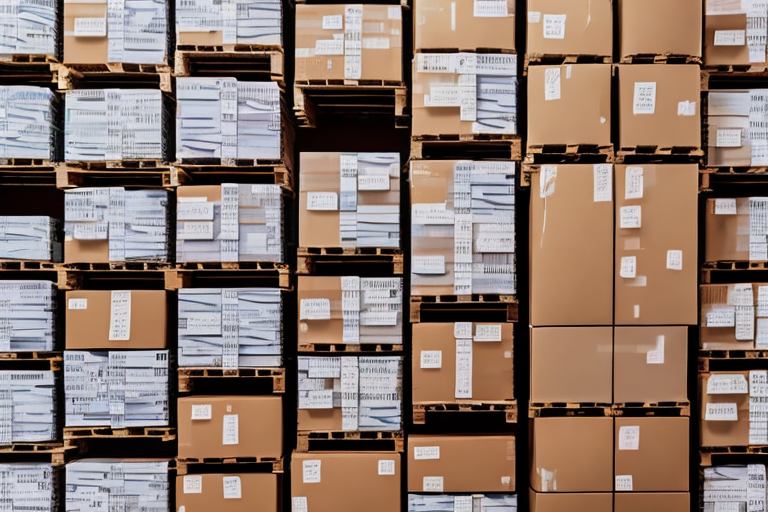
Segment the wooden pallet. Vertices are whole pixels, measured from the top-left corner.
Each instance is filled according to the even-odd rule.
[[[755,271],[768,270],[768,262],[750,261],[717,261],[715,262],[705,262],[702,267],[702,270],[733,271],[748,271],[752,270]]]
[[[269,469],[269,472],[279,474],[284,472],[284,462],[282,458],[268,457],[224,457],[222,458],[198,458],[176,459],[175,464],[177,475],[181,476],[189,474],[203,474],[212,472],[225,473],[262,472],[265,469]]]
[[[699,452],[700,456],[700,465],[704,467],[708,467],[726,465],[738,463],[736,459],[742,459],[741,463],[744,463],[743,458],[751,456],[762,456],[764,459],[768,454],[768,446],[727,446],[725,447],[701,447]],[[760,463],[758,460],[754,463]]]
[[[234,369],[212,368],[189,368],[185,367],[178,369],[178,389],[180,393],[187,393],[193,391],[195,381],[201,379],[248,379],[249,381],[260,380],[271,380],[273,393],[285,393],[285,368],[244,368]],[[233,381],[231,383],[237,385],[237,382]]]
[[[64,427],[64,442],[94,439],[154,439],[169,442],[176,439],[176,429],[171,427],[128,427],[122,428],[100,427]]]
[[[179,264],[183,267],[165,271],[165,290],[176,290],[184,288],[205,287],[228,287],[250,285],[271,286],[287,290],[292,289],[291,273],[287,264],[266,262],[258,263],[254,262],[235,267],[221,268],[221,264]],[[184,267],[190,265],[189,269]]]
[[[17,167],[0,165],[0,185],[42,186],[56,187],[56,174],[54,165],[42,166],[19,166]]]
[[[672,147],[650,146],[638,146],[634,147],[623,147],[618,150],[616,161],[618,163],[641,163],[673,159],[677,162],[684,162],[699,163],[704,156],[704,152],[701,148],[689,147]]]
[[[351,353],[363,355],[368,354],[382,354],[393,353],[395,354],[403,352],[403,344],[377,344],[372,343],[368,344],[322,343],[305,343],[298,346],[298,352],[331,353]]]
[[[653,402],[613,404],[613,416],[618,417],[635,417],[648,416],[671,417],[689,417],[691,407],[689,402],[685,401],[681,402]]]
[[[690,417],[690,402],[660,402],[653,403],[646,403],[607,404],[599,403],[533,403],[529,405],[529,418],[546,417],[589,416],[634,417],[658,416],[663,417]]]
[[[7,54],[0,56],[0,63],[7,64],[49,64],[58,63],[59,61],[57,57],[53,55],[39,54]]]
[[[231,76],[241,80],[262,81],[272,80],[280,83],[284,83],[284,53],[279,47],[265,47],[257,45],[227,44],[228,45],[207,46],[179,45],[175,54],[175,76],[211,77]]]
[[[0,463],[7,462],[28,462],[32,459],[42,459],[49,460],[52,466],[57,467],[63,466],[79,453],[75,446],[65,446],[63,442],[45,442],[43,443],[16,443],[6,446],[0,446]]]
[[[347,450],[352,451],[361,451],[404,452],[404,435],[402,431],[299,431],[297,439],[297,452],[305,453],[316,451],[323,451],[324,447],[333,451]],[[368,446],[367,450],[361,450],[361,446]]]
[[[57,372],[62,370],[63,366],[63,357],[61,351],[30,351],[28,352],[0,352],[0,368],[8,370],[25,370],[48,371]]]
[[[20,260],[0,260],[0,270],[7,271],[28,271],[51,270],[56,270],[60,268],[62,264],[54,262],[46,261]]]
[[[560,66],[561,65],[588,64],[611,64],[612,60],[612,56],[598,55],[575,55],[531,54],[526,54],[524,60],[524,68],[526,69],[532,65]]]
[[[530,145],[530,143],[527,148],[527,154],[524,161],[528,164],[581,163],[610,163],[614,161],[614,151],[613,146],[603,146],[591,144]]]
[[[470,313],[474,315],[481,315],[493,317],[482,321],[511,322],[517,322],[519,314],[519,304],[515,296],[509,295],[477,294],[475,295],[450,295],[428,296],[411,296],[410,305],[410,322],[417,323],[424,321],[423,316],[429,316],[431,321],[440,321],[440,317],[446,317],[444,321],[455,321],[449,319],[459,313]]]
[[[115,63],[106,63],[102,64],[60,64],[54,65],[57,76],[58,88],[62,90],[69,90],[79,88],[136,87],[156,88],[169,93],[173,91],[172,82],[172,75],[173,71],[167,64],[158,65]]]
[[[297,248],[297,274],[305,275],[317,273],[319,268],[337,265],[343,265],[347,268],[351,265],[372,265],[379,264],[387,267],[386,271],[396,275],[403,275],[403,249],[397,248],[337,247],[335,248]]]
[[[27,168],[31,171],[49,171],[56,165],[52,160],[48,159],[18,158],[0,158],[0,166],[4,167],[3,171],[6,172],[13,170],[20,171],[25,171]]]
[[[428,136],[424,135],[412,137],[410,155],[412,159],[459,159],[463,158],[482,159],[494,159],[519,161],[522,157],[522,145],[521,138],[517,135],[495,134],[451,134]]]
[[[311,81],[297,81],[294,90],[294,112],[299,125],[303,127],[317,127],[320,119],[326,116],[353,117],[394,117],[395,127],[407,127],[409,119],[406,113],[408,102],[408,90],[406,85],[400,82],[361,80],[313,80]]]
[[[280,186],[287,191],[293,191],[293,175],[283,164],[273,164],[267,165],[257,164],[252,160],[234,160],[226,165],[203,163],[177,163],[170,169],[170,185],[174,187],[184,185],[213,185],[230,182],[235,183],[266,184],[272,184]]]
[[[63,189],[82,187],[105,187],[116,186],[164,188],[171,187],[170,167],[166,166],[151,167],[123,168],[107,165],[102,168],[98,168],[94,165],[69,166],[63,163],[56,168],[56,184],[58,188]]]
[[[620,62],[622,64],[695,64],[702,65],[702,60],[701,56],[696,56],[676,54],[638,54],[621,57]]]
[[[436,415],[447,412],[455,413],[459,413],[485,416],[491,413],[497,414],[501,413],[505,414],[505,423],[517,423],[518,417],[517,403],[513,400],[507,401],[491,401],[459,400],[458,401],[449,403],[443,402],[421,402],[413,404],[413,424],[425,424],[427,416]]]
[[[707,373],[710,371],[722,371],[755,370],[762,369],[765,361],[768,357],[768,350],[757,349],[747,350],[743,349],[739,350],[704,350],[699,350],[698,367],[699,373]]]
[[[70,270],[91,271],[113,271],[117,270],[126,271],[156,271],[171,268],[172,264],[167,262],[149,261],[131,261],[129,262],[113,262],[95,263],[91,262],[67,263],[63,264],[63,267]]]
[[[9,56],[7,55],[0,59],[0,82],[4,85],[31,85],[43,87],[50,87],[57,82],[57,74],[54,67],[57,66],[55,57],[44,55],[15,55]]]

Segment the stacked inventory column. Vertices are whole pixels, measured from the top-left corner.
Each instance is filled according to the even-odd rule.
[[[452,2],[440,0],[417,0],[414,7],[415,29],[412,94],[413,123],[409,183],[411,217],[410,248],[411,367],[410,386],[412,424],[408,434],[408,511],[517,510],[517,409],[513,379],[514,323],[517,319],[515,255],[515,179],[520,152],[517,117],[518,60],[515,51],[515,11],[507,2]],[[459,54],[454,48],[468,49]]]
[[[688,348],[690,327],[696,323],[697,225],[697,161],[700,156],[699,95],[700,27],[690,21],[699,19],[702,6],[686,1],[684,9],[666,2],[573,2],[528,0],[528,148],[526,178],[531,187],[530,234],[530,310],[531,314],[530,391],[530,447],[531,507],[536,510],[622,511],[651,509],[688,510],[690,505],[689,430]],[[621,64],[610,66],[614,32],[618,35]],[[651,28],[660,22],[666,29]]]
[[[702,78],[702,97],[707,106],[703,132],[707,146],[706,167],[702,172],[701,204],[704,214],[701,223],[705,237],[704,267],[701,274],[699,368],[700,406],[699,444],[703,483],[703,505],[707,510],[730,506],[757,510],[766,506],[766,476],[765,455],[768,451],[768,414],[766,410],[768,374],[765,370],[768,342],[768,276],[765,271],[768,260],[765,171],[768,164],[768,144],[765,129],[768,104],[766,44],[768,11],[764,5],[752,1],[726,9],[716,2],[707,0],[705,16],[705,51]],[[734,492],[723,493],[725,479]]]

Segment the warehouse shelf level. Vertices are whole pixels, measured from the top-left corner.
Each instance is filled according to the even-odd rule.
[[[332,270],[336,266],[344,266],[344,272],[352,273],[377,270],[385,274],[403,275],[403,251],[399,248],[355,247],[329,247],[325,248],[313,247],[302,247],[297,249],[297,266],[296,273],[300,275],[323,274],[326,269]],[[356,267],[358,270],[350,270],[350,265]]]
[[[562,164],[573,163],[610,163],[614,161],[614,150],[613,146],[606,145],[584,144],[549,144],[545,145],[528,145],[527,150],[527,154],[524,160],[526,164],[553,164],[558,163]]]
[[[431,418],[437,423],[441,423],[443,413],[460,413],[464,415],[472,416],[473,420],[480,420],[488,416],[503,414],[506,423],[515,425],[518,421],[518,409],[516,400],[498,401],[461,400],[449,403],[443,402],[415,402],[413,405],[413,424],[430,424],[433,422],[426,419]]]
[[[202,368],[183,367],[178,369],[178,389],[180,393],[189,393],[194,392],[195,388],[215,381],[227,385],[240,386],[251,385],[260,381],[270,386],[273,393],[285,393],[285,368],[214,368],[210,367]]]
[[[520,161],[522,157],[522,142],[519,135],[511,134],[442,134],[438,135],[423,135],[412,137],[410,153],[412,159],[442,159],[446,160],[459,159],[471,159],[475,160],[490,159]]]
[[[319,451],[367,451],[404,452],[404,435],[403,430],[398,431],[299,431],[297,441],[297,451],[303,453]]]

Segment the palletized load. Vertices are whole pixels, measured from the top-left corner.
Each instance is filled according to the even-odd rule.
[[[766,503],[766,469],[764,464],[750,464],[748,465],[736,465],[709,467],[703,469],[703,512],[717,512],[721,510],[733,510],[744,511],[765,509]]]
[[[57,152],[59,146],[55,122],[59,116],[60,101],[50,88],[25,86],[0,86],[0,159],[20,158],[53,160],[59,156]],[[7,19],[0,21],[0,29],[2,28]],[[2,31],[0,30],[0,43],[2,39]]]
[[[1,216],[0,221],[0,259],[58,262],[62,260],[62,246],[60,238],[60,232],[61,224],[60,220],[42,216]]]
[[[87,459],[71,462],[66,465],[66,511],[102,512],[114,506],[125,512],[168,512],[170,491],[169,483],[168,462],[150,460]]]
[[[422,50],[454,48],[470,49],[485,48],[515,50],[515,2],[511,0],[479,0],[459,2],[448,0],[419,0],[414,2],[414,48],[418,51]]]
[[[222,184],[213,186],[183,186],[177,188],[177,213],[176,262],[237,262],[250,261],[283,262],[283,194],[279,185]]]
[[[0,446],[16,443],[32,443],[54,441],[60,437],[57,431],[57,412],[56,379],[53,371],[0,371]]]
[[[176,0],[175,5],[176,35],[176,43],[178,47],[199,46],[214,46],[235,44],[246,45],[282,46],[282,16],[280,0],[242,0],[235,2],[215,2],[211,0]]]
[[[66,93],[65,104],[65,161],[88,161],[145,160],[164,160],[166,127],[165,129],[163,98],[160,90],[142,89],[91,89],[87,90],[71,90]]]
[[[467,512],[471,511],[480,512],[517,512],[517,496],[513,494],[491,494],[487,495],[477,494],[431,494],[427,495],[415,494],[408,494],[408,512]]]
[[[230,159],[252,159],[277,160],[281,158],[281,111],[280,90],[277,82],[245,82],[230,78],[201,78],[179,77],[177,81],[176,138],[176,160],[213,158]]]
[[[203,289],[192,288],[178,290],[178,303],[179,367],[222,367],[227,368],[250,367],[279,367],[282,362],[282,302],[280,290],[267,288],[249,288]]]
[[[739,350],[768,349],[768,286],[761,283],[739,283],[737,284],[708,284],[700,286],[701,315],[700,336],[700,347],[705,350]]]
[[[169,422],[169,352],[164,351],[116,351],[104,352],[64,351],[65,402],[66,416],[65,427],[93,426],[106,426],[116,428],[139,426],[167,426]]]
[[[57,23],[59,2],[53,0],[21,0],[12,2],[4,2],[1,11],[3,15],[0,19],[0,56],[25,55],[44,55],[53,56],[57,55],[58,31]]]
[[[768,417],[765,412],[765,405],[768,400],[768,371],[762,370],[750,371],[719,371],[700,374],[701,397],[700,422],[700,446],[707,447],[740,446],[768,445]]]
[[[706,209],[706,244],[704,257],[706,262],[729,261],[742,261],[759,262],[768,261],[768,197],[741,197],[737,198],[716,198],[707,200]]]
[[[750,90],[721,90],[709,92],[707,120],[708,142],[708,166],[768,166],[768,89],[752,89]]]
[[[0,281],[0,352],[50,351],[54,350],[55,340],[55,330],[57,290],[51,281]]]
[[[766,64],[766,50],[768,39],[768,6],[763,0],[744,0],[738,1],[706,0],[704,23],[705,27],[704,42],[704,64],[708,66]]]
[[[169,227],[168,192],[162,189],[145,189],[131,190],[120,187],[103,188],[79,188],[65,192],[65,263],[98,263],[140,261],[169,261]]]
[[[412,295],[426,295],[515,294],[515,166],[514,162],[412,160],[411,165],[411,195]]]
[[[57,483],[51,463],[12,463],[10,464],[0,464],[0,487],[3,493],[3,499],[12,504],[12,510],[33,510],[37,512],[54,512],[58,503],[58,498],[55,493]]]

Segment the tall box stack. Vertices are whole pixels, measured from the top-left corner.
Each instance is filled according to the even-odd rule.
[[[60,97],[48,88],[25,86],[0,86],[0,126],[2,130],[0,137],[0,162],[16,159],[37,159],[53,161],[60,157],[60,148],[57,133],[61,107]]]

